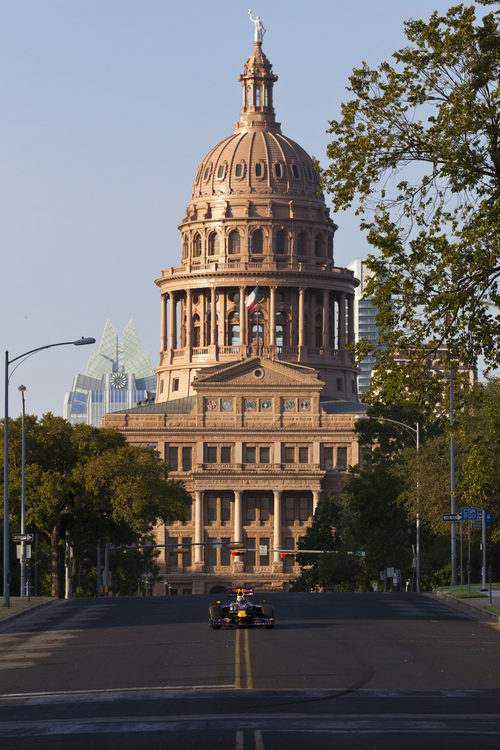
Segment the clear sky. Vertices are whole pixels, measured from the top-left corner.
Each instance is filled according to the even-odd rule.
[[[96,349],[108,318],[120,333],[132,317],[142,346],[156,367],[160,340],[160,298],[154,281],[163,269],[180,263],[180,236],[177,226],[185,215],[197,166],[211,147],[232,133],[241,108],[240,72],[253,47],[253,26],[248,17],[249,0],[171,2],[167,0],[0,0],[0,84],[2,108],[0,123],[1,350],[8,350],[10,359],[38,346],[92,335],[98,340],[94,347],[61,347],[34,355],[11,374],[10,416],[19,414],[22,402],[16,386],[25,384],[27,412],[41,415],[48,411],[61,416],[65,391],[70,390],[74,374],[85,371],[90,351]],[[267,29],[262,46],[278,77],[273,104],[283,132],[325,163],[328,121],[338,117],[350,71],[364,60],[374,67],[404,44],[403,21],[411,17],[428,18],[434,9],[444,11],[454,3],[437,1],[374,0],[261,0],[252,9]],[[343,266],[368,252],[353,215],[337,214],[336,264]]]

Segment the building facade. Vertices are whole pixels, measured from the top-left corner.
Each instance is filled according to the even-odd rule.
[[[117,427],[136,445],[154,445],[171,468],[171,476],[183,479],[193,499],[190,519],[184,523],[173,523],[158,529],[158,543],[169,545],[159,559],[170,591],[202,593],[239,584],[285,590],[297,573],[293,557],[281,557],[283,550],[293,550],[311,522],[314,509],[325,493],[339,494],[349,466],[358,463],[358,448],[354,433],[354,418],[363,408],[358,401],[355,369],[347,345],[354,340],[354,293],[357,282],[351,270],[334,266],[334,223],[329,215],[310,156],[282,132],[273,109],[273,88],[277,77],[257,40],[240,78],[244,103],[233,133],[210,150],[197,169],[191,199],[180,226],[182,251],[181,265],[164,270],[156,281],[161,297],[161,347],[157,375],[157,402],[106,416],[102,425]],[[242,543],[244,553],[232,556],[228,542]]]
[[[356,342],[365,339],[371,342],[376,348],[381,346],[379,338],[379,329],[375,319],[377,313],[377,309],[369,296],[365,296],[367,284],[371,274],[365,262],[359,258],[346,265],[351,270],[359,281],[359,286],[355,289],[354,304],[354,338]],[[371,374],[375,363],[375,356],[370,353],[358,364],[357,387],[359,395],[365,393],[369,390]]]
[[[141,350],[133,321],[129,321],[123,332],[121,343],[114,325],[108,320],[105,326],[98,351],[91,353],[85,374],[77,374],[73,381],[72,390],[65,395],[63,410],[63,417],[73,424],[82,423],[99,427],[104,414],[136,406],[140,402],[150,402],[155,400],[156,378],[147,354]]]

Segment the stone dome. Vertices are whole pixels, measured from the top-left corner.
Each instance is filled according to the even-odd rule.
[[[245,64],[243,74],[239,76],[243,89],[243,103],[240,120],[236,124],[234,133],[217,144],[204,158],[196,172],[191,199],[193,204],[246,195],[250,198],[267,196],[275,198],[280,195],[324,204],[323,196],[319,192],[319,180],[311,158],[299,144],[282,134],[280,124],[276,122],[272,101],[273,85],[277,78],[268,59],[262,51],[260,43],[256,42],[253,52]]]

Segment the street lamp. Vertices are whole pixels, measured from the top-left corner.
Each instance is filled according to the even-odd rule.
[[[68,341],[42,346],[28,351],[10,360],[9,359],[9,352],[5,350],[5,397],[4,420],[4,509],[3,532],[3,592],[4,596],[3,603],[3,607],[10,607],[10,571],[9,548],[9,487],[8,464],[8,430],[9,426],[8,417],[8,397],[9,375],[9,366],[18,360],[22,360],[39,351],[59,346],[68,345],[86,345],[95,343],[95,338],[89,337],[83,338],[73,341]]]
[[[355,421],[366,420],[370,420],[393,423],[401,427],[411,434],[416,443],[417,459],[417,484],[416,482],[417,496],[416,523],[416,553],[415,557],[416,571],[416,591],[420,593],[420,533],[419,510],[419,458],[420,436],[420,427],[417,421],[414,428],[405,423],[383,416],[373,417],[366,415],[359,415],[355,417]]]
[[[17,390],[21,392],[22,400],[22,469],[21,492],[21,521],[20,525],[21,539],[21,554],[20,563],[21,567],[20,588],[20,597],[25,597],[26,573],[26,543],[24,537],[26,533],[25,514],[26,503],[25,502],[25,460],[26,456],[25,447],[25,395],[26,388],[24,385],[20,385]]]

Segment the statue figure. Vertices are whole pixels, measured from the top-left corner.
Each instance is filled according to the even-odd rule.
[[[255,27],[254,32],[254,41],[257,42],[262,43],[264,33],[266,31],[260,19],[260,17],[258,14],[254,19],[252,16],[252,10],[249,8],[248,12],[251,22],[253,22]]]

